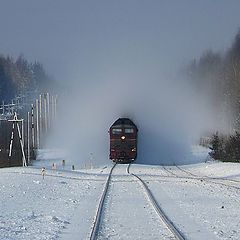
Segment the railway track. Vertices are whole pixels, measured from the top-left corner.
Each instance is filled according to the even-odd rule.
[[[168,169],[163,165],[162,164],[163,169],[167,172],[169,173],[175,177],[179,177],[179,176],[170,170]]]
[[[101,196],[99,204],[97,210],[92,229],[90,236],[90,240],[94,240],[97,239],[98,233],[101,218],[102,208],[103,210],[104,200],[105,200],[109,185],[112,173],[117,164],[115,163],[111,169],[108,176],[104,189]]]
[[[128,182],[131,184],[134,184],[139,183],[144,191],[143,193],[146,193],[147,196],[149,201],[148,202],[149,208],[151,208],[154,210],[150,210],[157,213],[157,217],[160,218],[161,222],[163,222],[165,226],[170,232],[169,233],[173,236],[169,237],[172,239],[181,240],[185,240],[185,238],[183,234],[179,231],[173,223],[167,216],[164,212],[159,205],[151,192],[147,186],[147,184],[138,176],[137,175],[130,172],[130,165],[132,164],[129,164],[126,169],[126,171],[127,175],[124,177],[131,177]],[[99,233],[100,228],[101,228],[102,221],[101,219],[104,211],[104,203],[105,205],[107,194],[108,196],[109,186],[112,178],[112,174],[114,169],[117,165],[116,163],[111,169],[110,171],[107,179],[101,196],[100,199],[94,219],[93,227],[92,227],[89,239],[94,240],[98,239]]]
[[[142,186],[150,202],[158,215],[161,219],[166,225],[167,227],[177,240],[184,240],[186,239],[182,233],[181,232],[168,217],[158,203],[154,197],[152,193],[145,182],[137,175],[133,173],[130,173],[130,168],[131,164],[129,164],[127,168],[127,173],[135,177]]]
[[[180,171],[184,172],[189,175],[200,178],[205,178],[213,180],[220,180],[228,182],[237,183],[239,183],[240,185],[240,181],[238,180],[233,179],[229,179],[221,177],[211,177],[206,175],[200,176],[195,174],[188,170],[188,171],[185,169],[184,169],[177,165],[174,166],[180,170]]]
[[[235,189],[240,190],[240,185],[239,187],[240,181],[234,180],[223,178],[217,178],[206,176],[199,176],[192,173],[191,172],[184,169],[178,166],[176,166],[176,168],[185,173],[194,177],[198,179],[202,179],[200,180],[203,181],[209,182],[214,184],[223,186],[228,187]]]
[[[164,166],[162,166],[164,170],[171,174],[173,176],[179,178],[186,178],[192,180],[196,180],[203,181],[215,184],[215,185],[219,185],[235,189],[240,190],[240,181],[236,180],[229,179],[223,178],[217,178],[206,176],[201,176],[194,174],[191,172],[184,169],[177,165],[174,166],[181,172],[187,175],[184,176],[180,175],[175,172],[171,171],[173,170],[168,169]],[[232,184],[233,182],[234,184],[234,185]]]

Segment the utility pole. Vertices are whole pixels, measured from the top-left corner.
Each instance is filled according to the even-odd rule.
[[[56,95],[55,94],[54,108],[54,120],[56,120],[57,116],[57,100],[58,96]]]
[[[39,98],[39,134],[41,138],[42,136],[42,96],[40,93]]]
[[[14,103],[12,99],[11,109],[12,113],[12,115],[14,115]]]
[[[35,136],[34,131],[34,106],[35,105],[31,104],[31,123],[32,137],[32,147],[34,150],[35,146],[35,137],[34,134]]]
[[[30,112],[28,112],[27,115],[27,152],[28,164],[30,161]]]
[[[22,125],[21,123],[22,136],[22,141],[24,146],[24,119],[21,119],[22,123],[21,121]]]
[[[38,103],[38,99],[36,99],[36,135],[37,149],[39,149],[40,142],[39,144],[40,141],[39,132],[39,116]]]
[[[50,127],[50,96],[48,92],[47,95],[47,121],[48,125],[47,123],[49,129]]]
[[[12,130],[10,143],[9,150],[9,159],[12,155],[12,149],[14,137],[14,134],[15,124],[17,125],[17,129],[20,143],[22,153],[22,157],[23,167],[26,167],[27,165],[24,151],[24,147],[22,139],[23,135],[22,137],[20,129],[19,124],[20,121],[23,125],[23,119],[19,119],[17,118],[17,114],[15,111],[13,120],[8,120],[9,122],[13,122],[13,125]]]
[[[47,133],[48,129],[47,113],[47,104],[46,95],[44,98],[44,121],[45,125],[44,123],[45,127],[45,133]]]
[[[54,96],[51,96],[51,121],[53,124],[54,120],[54,109],[55,111],[54,104]]]
[[[5,114],[5,110],[4,101],[2,101],[2,114],[4,115]]]

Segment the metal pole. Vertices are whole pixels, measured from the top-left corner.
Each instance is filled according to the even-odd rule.
[[[19,124],[17,121],[17,128],[20,140],[20,143],[22,152],[23,160],[23,167],[26,167],[27,166],[26,161],[24,150],[23,141],[22,143],[22,138],[20,130]]]
[[[13,120],[8,120],[9,122],[13,122],[13,124],[11,138],[9,150],[9,159],[12,155],[12,148],[14,136],[14,132],[15,122],[17,125],[17,129],[20,141],[21,148],[22,154],[22,156],[23,166],[27,166],[26,161],[24,150],[24,147],[22,139],[23,135],[22,137],[19,125],[19,122],[22,122],[23,124],[23,119],[19,120],[18,118],[17,120],[17,114],[15,111]]]
[[[14,128],[15,126],[13,121],[13,123],[11,135],[11,137],[9,149],[9,159],[12,155],[12,147],[14,136]]]
[[[23,147],[24,145],[24,119],[22,119],[21,123],[22,129],[21,127],[22,133],[22,137]]]

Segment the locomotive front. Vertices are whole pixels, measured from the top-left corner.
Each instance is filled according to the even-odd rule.
[[[117,162],[125,163],[129,163],[135,160],[137,156],[137,134],[138,130],[136,126],[130,119],[126,118],[119,118],[118,120],[114,122],[109,131],[110,137],[110,154],[109,156],[112,161]]]

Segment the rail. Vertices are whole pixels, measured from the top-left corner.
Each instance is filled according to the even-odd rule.
[[[228,179],[224,178],[220,178],[205,176],[201,176],[194,174],[189,171],[185,170],[180,167],[176,165],[173,165],[182,172],[183,172],[189,176],[182,176],[178,174],[177,174],[171,170],[166,168],[163,164],[162,166],[164,170],[172,175],[174,175],[172,176],[179,179],[183,178],[184,179],[195,180],[204,181],[210,183],[212,183],[216,185],[219,185],[227,187],[234,189],[240,190],[240,187],[230,184],[226,184],[227,182],[230,183],[230,182],[239,184],[240,181],[236,180]],[[224,182],[219,182],[222,181]]]
[[[102,210],[103,208],[105,198],[108,190],[111,177],[113,170],[117,164],[116,162],[111,169],[108,176],[106,183],[104,187],[104,189],[100,199],[99,203],[95,217],[92,230],[90,236],[90,240],[95,240],[97,237],[100,223]]]
[[[136,174],[130,173],[130,168],[131,164],[129,164],[127,168],[127,173],[131,175],[136,178],[140,182],[144,189],[148,197],[148,198],[155,210],[158,215],[166,225],[167,227],[177,240],[184,240],[186,239],[182,233],[177,228],[174,224],[167,216],[163,210],[159,205],[154,197],[152,193],[145,182],[138,176]]]
[[[220,178],[205,176],[199,176],[176,165],[175,166],[176,168],[185,173],[191,176],[192,179],[198,179],[198,180],[210,182],[217,185],[220,185],[228,187],[235,189],[240,190],[240,187],[230,184],[225,184],[228,183],[235,183],[239,184],[240,181],[232,179],[228,179],[219,177]],[[176,176],[177,176],[176,174],[172,173],[173,174]],[[223,181],[224,182],[219,182],[219,181]],[[164,168],[165,170],[167,169],[165,168]],[[169,170],[168,172],[170,172]]]

